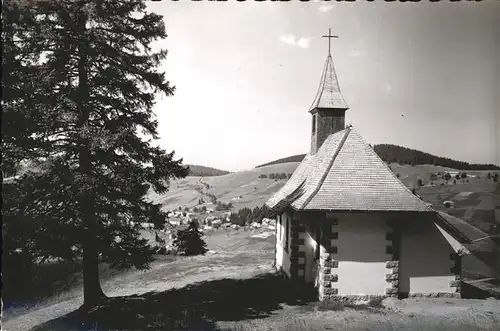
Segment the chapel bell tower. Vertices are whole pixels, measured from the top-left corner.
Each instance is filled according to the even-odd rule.
[[[345,129],[345,111],[349,109],[341,94],[330,51],[330,44],[331,38],[339,38],[331,35],[331,29],[329,29],[329,35],[321,37],[327,37],[329,41],[329,45],[328,54],[321,78],[319,88],[316,96],[309,110],[312,116],[311,133],[311,145],[310,154],[314,155],[318,150],[329,135]]]

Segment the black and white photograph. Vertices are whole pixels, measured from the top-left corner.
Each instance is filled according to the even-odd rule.
[[[223,0],[2,0],[2,230],[0,331],[154,331],[159,330],[222,331],[396,330],[405,331],[500,331],[500,0],[431,1]]]

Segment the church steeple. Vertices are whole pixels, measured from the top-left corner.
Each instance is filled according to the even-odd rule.
[[[324,37],[329,38],[329,47],[328,54],[322,74],[318,91],[309,111],[312,115],[311,149],[309,153],[315,154],[329,135],[342,130],[345,128],[345,111],[349,109],[345,101],[342,96],[330,51],[330,39],[339,37],[331,35],[331,29],[329,29],[329,35]]]

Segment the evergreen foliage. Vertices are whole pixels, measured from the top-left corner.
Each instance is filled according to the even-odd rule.
[[[98,261],[108,262],[115,268],[148,268],[153,258],[153,250],[140,235],[140,222],[161,223],[165,216],[158,206],[145,201],[143,197],[150,188],[161,194],[167,192],[170,178],[185,177],[189,171],[174,155],[152,145],[151,138],[157,139],[158,123],[152,111],[156,94],[172,95],[174,90],[158,68],[167,54],[166,50],[151,50],[150,43],[167,37],[162,16],[146,12],[144,1],[134,0],[116,1],[64,0],[25,2],[21,0],[5,0],[3,4],[4,29],[3,33],[5,78],[1,81],[5,96],[2,101],[4,130],[2,171],[14,175],[20,163],[26,159],[41,166],[38,172],[28,171],[4,188],[4,214],[5,264],[14,263],[20,254],[27,261],[40,263],[48,259],[76,260],[83,257],[84,306],[96,305],[105,296],[99,284]]]
[[[175,238],[173,244],[179,254],[188,256],[197,255],[202,255],[207,252],[206,245],[202,237],[203,235],[199,228],[198,222],[194,220],[190,222],[188,229],[182,230],[178,230]]]
[[[215,209],[215,210],[220,211],[225,211],[229,210],[233,208],[233,206],[231,202],[227,203],[222,203],[224,202],[217,201],[217,203]]]
[[[270,162],[256,166],[256,168],[262,167],[270,165],[286,163],[291,162],[301,162],[304,158],[306,154],[301,154],[297,155],[294,155],[289,157],[283,158]]]
[[[265,206],[257,206],[252,209],[246,207],[239,210],[235,213],[231,213],[230,218],[230,222],[238,225],[243,226],[254,222],[261,223],[264,218],[270,218],[274,216],[272,212]]]
[[[205,177],[218,176],[222,176],[231,173],[228,171],[222,170],[215,168],[198,165],[189,165],[189,172],[188,176],[196,176]]]
[[[453,160],[449,158],[440,157],[416,150],[390,144],[378,144],[373,147],[375,151],[381,159],[387,163],[391,163],[396,162],[400,164],[416,165],[423,164],[428,164],[441,166],[461,170],[500,170],[499,166],[491,164],[472,164],[465,162]],[[292,162],[301,162],[304,158],[306,154],[300,154],[280,159],[257,166],[256,168],[277,164]]]
[[[292,173],[287,173],[289,174],[283,173],[272,173],[268,174],[263,174],[259,175],[259,178],[262,179],[268,178],[276,180],[281,180],[289,178],[292,176]]]
[[[413,165],[426,164],[441,166],[461,170],[488,170],[493,169],[500,170],[500,167],[490,164],[472,164],[465,162],[453,160],[449,158],[440,157],[416,150],[389,144],[380,144],[374,146],[374,149],[381,159],[388,163],[396,162],[402,164],[409,164]]]

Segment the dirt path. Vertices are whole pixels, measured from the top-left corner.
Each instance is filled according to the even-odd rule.
[[[372,311],[348,309],[337,311],[319,311],[311,308],[295,307],[284,305],[282,310],[267,318],[232,322],[218,322],[217,327],[221,330],[233,330],[244,331],[259,330],[274,331],[285,330],[289,331],[328,330],[367,330],[374,331],[401,330],[464,331],[500,331],[500,301],[490,300],[448,300],[433,299],[417,300],[410,299],[399,301],[385,300],[384,305],[388,308]]]
[[[255,275],[272,271],[271,238],[257,240],[249,237],[256,231],[249,232],[221,230],[208,235],[206,239],[208,247],[211,251],[204,256],[186,257],[179,257],[173,261],[155,261],[150,270],[144,271],[131,270],[102,283],[103,291],[109,296],[125,296],[155,291],[161,292],[174,288],[180,288],[193,283],[224,278],[249,278]],[[77,287],[41,305],[16,312],[14,316],[9,316],[8,312],[4,313],[4,321],[3,326],[7,331],[28,330],[35,326],[74,311],[83,304],[82,287]],[[248,244],[253,241],[253,245]]]
[[[202,281],[207,281],[224,278],[249,278],[255,275],[272,271],[269,263],[252,265],[252,267],[223,265],[223,261],[210,261],[215,263],[219,266],[215,268],[205,266],[207,261],[199,261],[202,259],[192,259],[172,263],[168,263],[147,272],[130,274],[125,277],[103,284],[103,289],[108,296],[126,296],[136,294],[143,294],[147,292],[154,291],[160,292],[175,288],[180,288],[190,284]],[[83,298],[79,296],[77,297],[40,308],[7,321],[4,326],[7,331],[22,330],[29,330],[35,326],[74,311],[83,303]],[[171,273],[174,268],[176,273]]]

